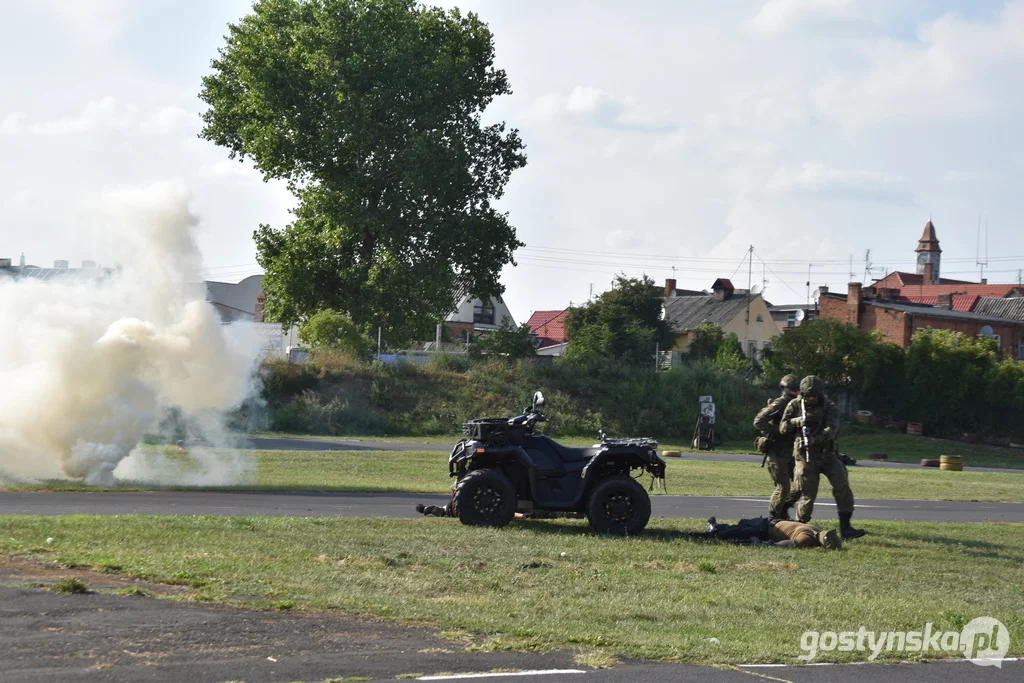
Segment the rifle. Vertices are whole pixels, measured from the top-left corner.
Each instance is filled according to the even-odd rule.
[[[802,419],[803,423],[801,427],[804,447],[805,462],[809,462],[809,440],[806,422],[806,408],[804,399],[800,397]]]

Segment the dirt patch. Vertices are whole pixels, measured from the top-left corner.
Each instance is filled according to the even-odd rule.
[[[5,656],[0,659],[0,680],[125,681],[273,681],[341,679],[355,677],[390,679],[412,672],[476,671],[572,668],[574,652],[473,652],[475,637],[455,645],[438,637],[436,629],[397,624],[343,614],[260,610],[150,597],[192,592],[187,587],[158,585],[85,567],[63,568],[48,558],[0,558],[0,617],[4,625]],[[56,593],[50,588],[68,576],[84,581],[92,593]],[[122,595],[113,591],[140,588],[138,595]]]
[[[195,590],[186,586],[153,583],[116,573],[120,568],[108,567],[87,567],[79,565],[69,565],[53,559],[14,557],[0,557],[0,585],[32,585],[42,587],[56,586],[62,579],[78,579],[84,582],[90,591],[108,591],[131,590],[153,594],[170,596],[195,594]]]

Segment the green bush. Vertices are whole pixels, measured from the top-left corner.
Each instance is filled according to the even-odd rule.
[[[713,394],[719,409],[718,430],[725,439],[746,438],[752,433],[751,420],[768,394],[737,375],[719,370],[711,362],[693,363],[658,375],[647,369],[630,368],[614,362],[592,360],[583,368],[564,363],[545,366],[532,361],[510,363],[503,359],[472,364],[464,373],[430,363],[399,368],[366,364],[345,374],[325,375],[313,390],[268,395],[269,413],[275,430],[303,433],[346,434],[432,435],[457,433],[462,423],[473,418],[517,414],[530,404],[534,391],[543,390],[547,400],[545,430],[558,435],[596,436],[601,429],[614,436],[650,436],[690,440],[697,415],[699,395]],[[321,373],[315,366],[306,371],[315,378]],[[284,382],[271,382],[275,386],[286,386]]]

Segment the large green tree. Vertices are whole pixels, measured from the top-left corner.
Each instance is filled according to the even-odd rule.
[[[629,278],[621,275],[616,277],[614,287],[583,306],[572,308],[566,318],[565,326],[569,342],[565,356],[568,361],[580,364],[597,359],[612,360],[632,365],[653,364],[655,348],[666,350],[672,346],[674,339],[668,324],[662,317],[662,302],[660,290],[649,277]]]
[[[290,324],[327,307],[344,313],[367,332],[382,324],[392,342],[430,329],[452,309],[458,291],[488,297],[504,291],[497,277],[521,244],[506,216],[493,208],[514,170],[526,165],[519,133],[501,123],[483,124],[482,113],[495,97],[511,92],[504,71],[495,68],[492,34],[476,15],[419,6],[411,0],[256,0],[249,15],[231,26],[199,97],[207,104],[201,137],[227,148],[232,158],[249,158],[267,179],[283,179],[299,199],[294,221],[281,230],[262,224],[255,234],[259,263],[265,269],[266,319]]]

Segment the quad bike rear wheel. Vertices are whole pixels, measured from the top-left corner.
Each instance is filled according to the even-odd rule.
[[[649,495],[639,483],[628,477],[616,477],[604,480],[596,485],[590,495],[586,506],[587,516],[591,526],[597,532],[623,536],[638,535],[646,526],[651,516],[651,507]]]
[[[514,485],[500,470],[486,468],[472,471],[461,478],[455,487],[453,498],[454,511],[464,525],[502,527],[510,523],[514,517],[517,504],[517,497]]]

